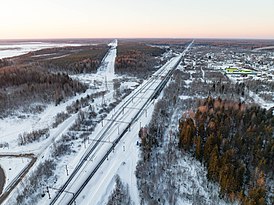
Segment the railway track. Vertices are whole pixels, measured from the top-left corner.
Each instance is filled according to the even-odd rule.
[[[160,69],[154,73],[150,79],[139,87],[136,91],[131,94],[119,108],[113,116],[111,121],[105,126],[101,132],[97,135],[98,137],[94,143],[90,145],[90,146],[83,156],[78,164],[65,183],[58,192],[52,200],[50,204],[52,205],[56,203],[62,194],[73,180],[86,163],[91,155],[95,150],[107,136],[107,134],[111,129],[114,125],[115,121],[124,113],[124,108],[128,106],[138,95],[143,94],[139,97],[141,101],[146,93],[151,87],[154,83],[158,83],[152,94],[146,100],[144,104],[138,110],[130,121],[115,140],[113,141],[111,146],[101,159],[96,166],[81,185],[73,195],[68,204],[73,204],[78,196],[88,183],[109,155],[125,134],[126,132],[130,130],[131,125],[137,120],[144,110],[144,109],[153,99],[157,98],[167,83],[171,76],[174,70],[176,69],[184,55],[184,54],[192,44],[191,42],[185,50],[178,58],[172,68],[169,67],[173,61],[170,61],[167,63]],[[156,82],[160,80],[162,82]]]

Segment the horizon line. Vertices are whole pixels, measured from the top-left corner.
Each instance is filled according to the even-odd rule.
[[[274,40],[274,38],[269,38],[245,37],[247,38],[243,37],[67,37],[61,38],[63,37],[59,37],[55,38],[0,38],[0,41],[23,41],[36,40],[34,41],[43,40],[101,40],[116,39],[120,40],[119,39],[125,40],[123,39],[182,39],[201,40],[272,40],[270,41]]]

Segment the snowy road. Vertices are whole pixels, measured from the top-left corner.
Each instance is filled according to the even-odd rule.
[[[110,48],[108,52],[103,59],[100,67],[99,68],[98,67],[97,74],[102,76],[103,77],[107,79],[105,80],[113,80],[115,74],[114,70],[115,66],[115,58],[116,58],[118,41],[115,38],[115,40],[108,44],[108,45]]]
[[[141,85],[118,105],[115,109],[115,112],[109,114],[102,124],[104,126],[98,125],[94,133],[89,137],[93,141],[90,146],[69,178],[57,194],[52,191],[51,195],[55,196],[51,202],[51,204],[71,204],[78,200],[84,203],[82,198],[77,198],[89,183],[90,179],[96,174],[97,183],[93,184],[93,187],[98,187],[95,193],[102,192],[98,189],[104,184],[104,180],[109,179],[112,173],[110,172],[101,176],[99,181],[96,171],[108,160],[109,155],[115,151],[115,147],[126,133],[131,132],[131,127],[136,126],[136,123],[140,116],[146,115],[146,110],[147,106],[153,99],[163,88],[171,75],[173,70],[177,67],[184,55],[193,43],[193,41],[181,54],[173,58],[169,61],[161,68],[153,74],[151,78],[146,81]],[[108,164],[109,168],[115,166],[115,163]],[[93,200],[89,197],[87,198],[88,202]],[[121,154],[125,155],[128,153],[122,152]],[[119,158],[124,156],[117,156]],[[115,160],[111,161],[115,162]],[[74,194],[67,194],[72,193]]]

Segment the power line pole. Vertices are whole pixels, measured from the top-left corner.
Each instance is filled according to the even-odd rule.
[[[108,92],[107,80],[107,76],[105,76],[105,87]]]
[[[105,99],[104,96],[105,94],[103,92],[102,97],[102,108],[105,103]]]
[[[67,164],[66,167],[65,165],[66,169],[67,176],[69,176]]]
[[[50,192],[49,191],[49,187],[47,185],[46,189],[47,188],[46,192],[48,193],[49,199],[51,199]]]

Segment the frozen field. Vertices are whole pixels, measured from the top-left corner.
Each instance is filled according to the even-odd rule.
[[[17,56],[33,51],[48,48],[58,47],[75,46],[81,46],[81,44],[76,44],[60,43],[56,43],[38,42],[20,42],[18,43],[11,43],[1,44],[0,42],[0,59],[5,58]]]

